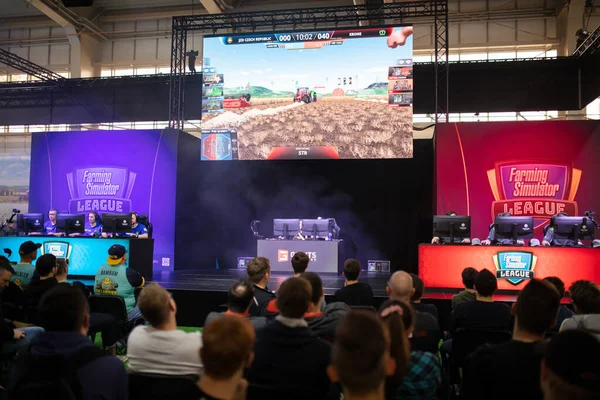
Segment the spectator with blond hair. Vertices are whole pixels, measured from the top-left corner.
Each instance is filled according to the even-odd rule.
[[[202,367],[199,355],[199,350],[202,345],[202,337],[200,332],[187,332],[177,329],[177,323],[176,319],[177,307],[169,292],[157,283],[152,283],[142,290],[138,298],[138,305],[144,318],[152,326],[137,326],[130,334],[128,340],[127,354],[129,361],[129,368],[131,372],[140,373],[149,373],[169,375],[198,375]]]

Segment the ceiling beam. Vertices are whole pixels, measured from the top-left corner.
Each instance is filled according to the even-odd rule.
[[[200,2],[204,8],[208,11],[209,14],[218,14],[223,13],[224,9],[218,0],[200,0]]]

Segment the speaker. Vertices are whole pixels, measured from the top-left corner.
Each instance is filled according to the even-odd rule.
[[[73,7],[89,7],[93,6],[93,0],[63,0],[63,2],[64,6],[68,8]]]

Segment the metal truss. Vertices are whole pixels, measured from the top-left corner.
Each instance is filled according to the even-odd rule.
[[[573,56],[578,57],[585,55],[591,55],[600,50],[600,27],[599,27],[588,36],[578,48],[574,51]]]
[[[0,63],[7,65],[41,80],[48,82],[61,82],[67,80],[59,75],[30,61],[1,48],[0,50]]]
[[[363,21],[391,21],[395,24],[409,24],[423,19],[429,22],[433,17],[435,29],[435,53],[434,62],[436,70],[435,78],[436,92],[436,121],[447,121],[448,102],[448,0],[427,0],[396,3],[388,3],[377,5],[363,5],[336,7],[322,7],[305,9],[282,10],[258,12],[231,13],[173,17],[172,34],[169,115],[169,127],[183,130],[184,124],[183,111],[185,107],[184,100],[185,58],[188,31],[204,32],[208,34],[226,33],[255,32],[263,32],[286,29],[331,28],[341,26],[358,26]]]

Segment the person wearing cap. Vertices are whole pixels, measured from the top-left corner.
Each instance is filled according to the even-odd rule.
[[[578,330],[570,330],[554,335],[545,348],[540,374],[541,378],[541,385],[545,400],[568,400],[572,399],[583,400],[600,399],[600,393],[600,346],[600,342],[588,333]]]
[[[39,243],[35,243],[31,241],[27,241],[22,243],[19,249],[20,261],[14,267],[15,272],[10,280],[23,290],[29,285],[35,273],[36,269],[32,262],[37,259],[38,254],[38,250],[42,245]]]
[[[109,256],[105,265],[101,266],[95,275],[94,294],[102,296],[118,296],[124,299],[128,315],[130,321],[142,318],[141,312],[137,306],[134,292],[136,288],[142,288],[145,282],[143,277],[136,271],[126,266],[127,256],[127,251],[123,245],[112,245],[108,251]]]

